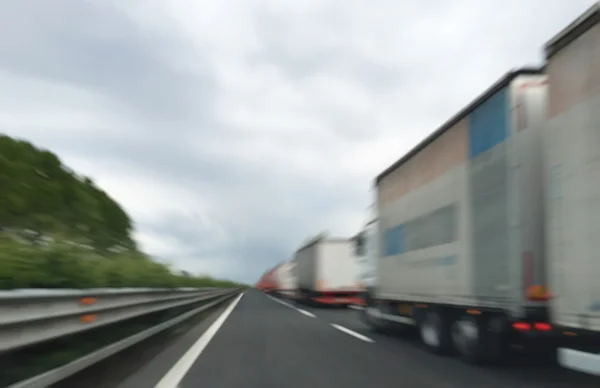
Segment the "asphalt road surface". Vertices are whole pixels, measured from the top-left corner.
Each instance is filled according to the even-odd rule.
[[[454,358],[437,356],[427,353],[415,339],[374,334],[359,318],[360,311],[352,309],[337,310],[315,309],[272,298],[256,290],[249,290],[185,337],[183,341],[166,349],[164,355],[140,370],[120,387],[191,388],[201,387],[222,388],[357,388],[361,387],[456,388],[474,387],[481,388],[542,388],[559,387],[600,388],[600,379],[553,366],[537,365],[529,359],[515,359],[511,366],[485,368],[466,365]]]
[[[220,388],[357,388],[361,387],[454,388],[476,387],[481,388],[550,388],[559,387],[600,388],[600,379],[553,366],[536,365],[531,359],[515,359],[513,365],[488,368],[469,366],[451,357],[441,357],[427,353],[416,339],[379,335],[372,332],[359,318],[360,311],[352,309],[337,310],[315,309],[272,298],[256,290],[249,290],[185,337],[183,341],[165,350],[164,355],[140,370],[120,387],[191,388],[203,387]]]

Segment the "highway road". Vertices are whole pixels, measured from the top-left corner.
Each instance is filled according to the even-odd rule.
[[[552,388],[557,387],[599,388],[600,382],[598,378],[577,373],[554,366],[535,365],[531,360],[518,359],[511,366],[486,368],[469,366],[453,358],[435,356],[426,352],[416,339],[380,335],[373,333],[361,322],[358,311],[351,309],[337,310],[317,309],[293,304],[272,298],[256,290],[250,290],[185,336],[118,387],[125,388],[145,386],[159,388],[195,388],[199,387],[224,388],[322,388],[396,387],[419,388],[462,388],[466,387],[497,388]]]

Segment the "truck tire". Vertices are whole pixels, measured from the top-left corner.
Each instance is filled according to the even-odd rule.
[[[390,332],[390,326],[388,322],[380,317],[382,312],[372,295],[369,289],[364,295],[363,298],[365,302],[365,306],[361,311],[361,317],[364,322],[368,325],[371,330],[377,333],[385,334]]]
[[[378,317],[382,312],[375,306],[367,305],[361,312],[362,317],[364,322],[368,325],[371,330],[378,333],[386,333],[386,327],[385,323],[382,319]]]
[[[469,364],[479,365],[489,362],[492,357],[490,353],[491,350],[489,346],[496,337],[486,329],[486,319],[480,316],[463,315],[456,319],[452,326],[451,332],[451,336],[454,347],[462,360]]]
[[[385,322],[380,318],[381,312],[369,292],[366,292],[364,296],[365,304],[364,308],[360,312],[362,320],[375,332],[381,333],[385,331]]]
[[[447,315],[443,311],[435,309],[429,309],[420,313],[418,319],[418,327],[420,336],[423,343],[430,352],[441,355],[447,355],[451,353],[453,345],[450,333],[451,322]]]

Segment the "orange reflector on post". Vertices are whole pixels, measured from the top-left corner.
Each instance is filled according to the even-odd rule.
[[[91,305],[96,303],[97,302],[97,298],[91,297],[85,297],[80,299],[80,303],[84,305]]]
[[[96,315],[92,314],[89,314],[81,316],[80,321],[84,323],[90,323],[95,321],[97,317]]]
[[[529,323],[523,322],[516,322],[512,324],[513,328],[519,331],[528,331],[531,329],[531,325]]]

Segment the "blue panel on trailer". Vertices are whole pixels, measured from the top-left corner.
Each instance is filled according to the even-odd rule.
[[[398,225],[395,229],[395,234],[396,248],[397,254],[401,254],[404,253],[405,249],[404,238],[404,225]]]
[[[393,242],[393,233],[394,229],[392,228],[388,228],[385,232],[385,256],[391,256],[395,253],[393,253],[394,249]]]
[[[472,112],[469,118],[469,153],[471,159],[501,143],[508,137],[508,89],[504,88],[491,97]]]
[[[404,226],[402,225],[395,226],[397,227],[387,229],[385,233],[386,256],[392,256],[400,254],[404,252]]]

